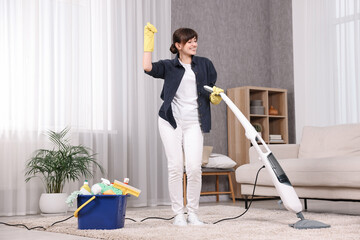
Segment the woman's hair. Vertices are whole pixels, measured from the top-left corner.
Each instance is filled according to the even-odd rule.
[[[189,40],[195,37],[197,40],[198,38],[198,34],[193,29],[187,28],[178,28],[173,34],[173,42],[171,46],[170,47],[170,51],[174,54],[178,53],[178,49],[176,48],[175,43],[181,43],[179,44],[185,43]]]

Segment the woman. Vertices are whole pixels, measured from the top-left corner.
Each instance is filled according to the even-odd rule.
[[[201,164],[203,148],[203,132],[209,132],[211,127],[210,102],[217,104],[222,100],[219,94],[222,90],[213,86],[216,81],[217,73],[212,63],[209,59],[196,56],[198,35],[194,30],[187,28],[181,28],[175,31],[173,35],[173,43],[169,50],[177,56],[171,60],[163,60],[152,63],[151,54],[154,47],[154,35],[157,31],[155,27],[148,22],[144,30],[144,44],[143,67],[146,73],[156,78],[160,78],[164,79],[164,83],[161,98],[164,101],[160,109],[158,123],[160,135],[164,146],[165,152],[168,162],[168,177],[170,198],[172,202],[172,209],[176,215],[174,221],[174,225],[184,226],[188,223],[192,225],[200,225],[205,224],[197,218],[196,212],[198,211],[201,188]],[[185,168],[187,175],[187,205],[188,217],[186,222],[184,213],[183,196],[183,182],[184,160],[185,158]],[[205,85],[213,87],[214,93],[209,94],[204,88]]]

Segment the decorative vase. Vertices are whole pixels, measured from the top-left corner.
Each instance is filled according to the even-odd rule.
[[[275,109],[272,105],[269,110],[269,115],[278,115],[278,111],[279,110]]]
[[[43,193],[40,198],[39,202],[39,206],[42,213],[45,214],[66,214],[67,212],[68,207],[66,203],[67,195],[66,193]]]

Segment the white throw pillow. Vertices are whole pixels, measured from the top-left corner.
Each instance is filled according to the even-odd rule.
[[[208,163],[203,167],[210,168],[224,168],[222,169],[233,168],[236,164],[236,162],[232,160],[232,159],[225,155],[215,153],[211,153],[209,159]]]

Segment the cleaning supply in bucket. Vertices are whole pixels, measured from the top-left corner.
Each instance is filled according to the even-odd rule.
[[[112,185],[111,184],[109,180],[104,178],[101,178],[101,182],[106,185],[108,186]]]
[[[120,189],[113,187],[115,186],[109,185],[111,186],[106,186],[103,190],[103,195],[123,195],[123,193]]]
[[[86,195],[91,195],[91,190],[90,188],[87,180],[86,179],[83,185],[80,189],[81,194]]]
[[[69,207],[72,207],[75,200],[77,199],[78,195],[82,194],[81,191],[75,191],[71,193],[67,198],[65,202],[67,203]]]
[[[97,195],[102,194],[102,190],[105,186],[105,184],[101,183],[97,183],[93,185],[92,184],[91,191],[94,195]]]
[[[67,203],[69,207],[72,207],[75,200],[77,199],[78,195],[92,195],[90,187],[87,180],[86,179],[83,185],[80,189],[80,191],[75,191],[70,194],[67,198],[65,202]]]
[[[122,182],[116,180],[115,179],[113,187],[114,186],[116,188],[120,189],[123,193],[125,195],[129,194],[133,195],[137,197],[140,195],[141,191],[141,190],[138,189]]]
[[[97,183],[92,186],[91,188],[91,192],[95,195],[104,194],[104,192],[108,191],[108,190],[113,188],[109,188],[111,185],[110,181],[104,178],[101,178],[102,183]],[[123,194],[121,193],[113,193],[116,194]]]

